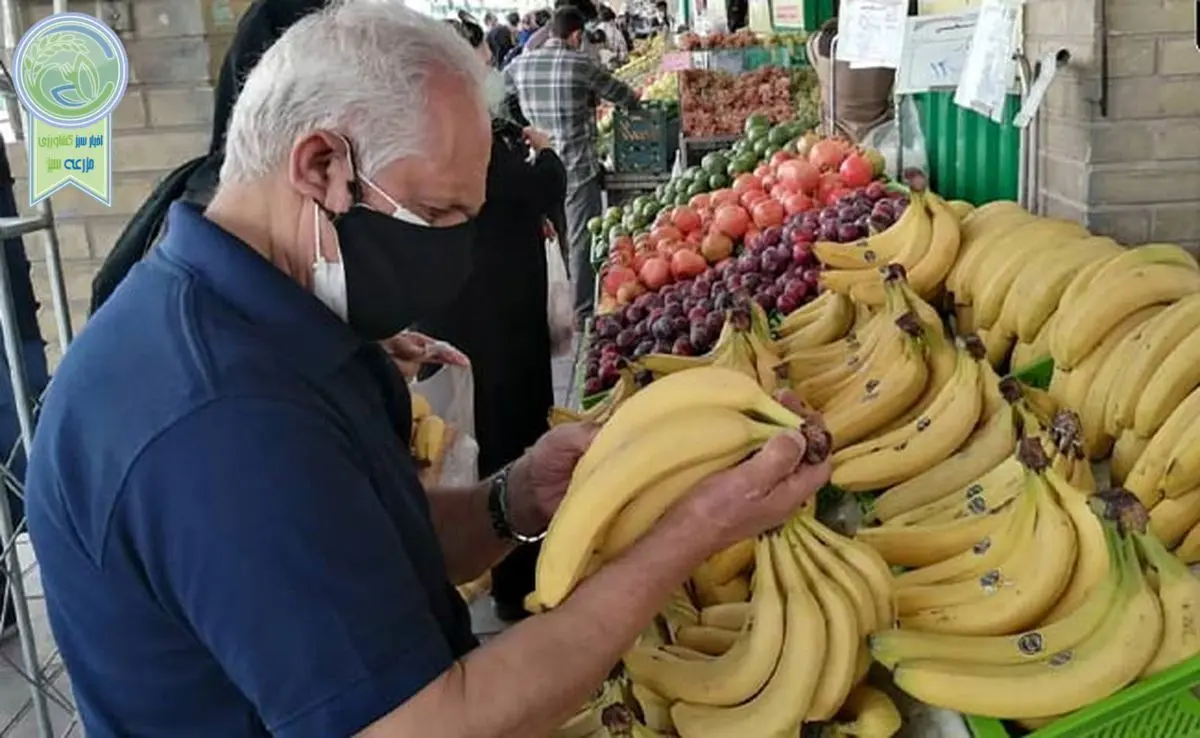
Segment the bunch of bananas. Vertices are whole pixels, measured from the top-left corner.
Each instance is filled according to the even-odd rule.
[[[1010,201],[986,204],[963,220],[962,253],[945,283],[952,296],[959,330],[976,330],[988,346],[989,358],[998,365],[1006,360],[1018,369],[1050,356],[1056,368],[1051,392],[1059,403],[1078,412],[1083,422],[1083,443],[1090,458],[1101,459],[1114,452],[1117,477],[1123,479],[1156,431],[1191,391],[1200,385],[1200,269],[1194,257],[1172,244],[1151,244],[1125,250],[1109,238],[1091,236],[1077,223],[1034,216]]]
[[[434,414],[428,400],[418,392],[411,392],[411,412],[412,420],[410,448],[411,453],[420,468],[419,476],[426,485],[437,481],[440,477],[446,449],[453,439],[454,430],[440,417]]]
[[[810,460],[821,461],[824,432],[779,403],[747,374],[721,366],[700,366],[662,376],[624,401],[613,412],[575,468],[567,492],[551,522],[537,562],[536,587],[527,604],[533,611],[557,606],[568,596],[578,582],[602,563],[617,556],[647,532],[675,501],[706,477],[735,465],[759,449],[771,438],[788,429],[800,429],[814,438],[809,449]]]
[[[967,213],[970,206],[965,203],[949,203],[933,193],[915,188],[911,191],[909,205],[896,223],[883,231],[853,243],[820,242],[814,245],[814,254],[827,267],[822,276],[822,285],[829,290],[853,297],[856,302],[881,307],[885,301],[884,281],[878,267],[892,262],[903,267],[914,290],[923,298],[930,299],[937,295],[959,256],[962,237],[960,226],[960,213]]]
[[[689,738],[796,735],[802,723],[835,721],[827,734],[889,737],[901,728],[900,714],[887,696],[863,683],[870,663],[865,636],[894,621],[893,579],[885,563],[871,548],[828,529],[805,511],[781,530],[740,546],[753,552],[754,578],[747,600],[708,604],[685,589],[676,593],[667,609],[624,659],[633,694],[650,729]]]
[[[809,306],[785,318],[780,327],[782,337],[776,342],[792,390],[804,401],[822,413],[835,445],[833,483],[847,492],[867,492],[903,485],[946,493],[998,454],[1011,452],[1015,439],[1011,418],[999,411],[1005,406],[998,377],[985,361],[979,339],[969,336],[958,342],[948,339],[937,311],[920,297],[905,278],[905,270],[896,263],[882,269],[884,306],[874,313],[859,307],[852,326],[846,317],[856,312],[838,293],[827,293]],[[948,469],[932,472],[945,463]]]
[[[1105,698],[1138,679],[1156,674],[1200,654],[1200,633],[1194,617],[1200,605],[1200,582],[1152,536],[1145,533],[1146,511],[1131,495],[1120,490],[1090,499],[1104,510],[1104,521],[1094,513],[1088,499],[1095,489],[1077,487],[1068,475],[1088,461],[1072,451],[1069,437],[1054,426],[1023,440],[1014,464],[1006,466],[1005,479],[967,496],[951,516],[944,510],[921,519],[893,520],[881,528],[861,532],[857,538],[875,548],[888,563],[913,567],[896,577],[898,627],[872,634],[869,645],[873,658],[891,670],[897,686],[923,702],[966,713],[1042,724]],[[1052,461],[1045,452],[1047,442],[1057,447]]]

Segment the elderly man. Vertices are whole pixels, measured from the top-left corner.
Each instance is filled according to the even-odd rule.
[[[517,95],[522,113],[534,127],[549,133],[567,170],[567,194],[565,206],[575,309],[580,323],[591,311],[594,300],[595,275],[591,262],[591,238],[586,222],[602,213],[601,170],[597,152],[596,104],[602,99],[626,107],[637,106],[639,96],[632,88],[609,73],[598,61],[582,51],[585,21],[583,13],[571,5],[563,4],[555,11],[550,23],[552,38],[541,48],[523,53],[505,71],[508,93]]]
[[[783,521],[823,480],[828,468],[801,465],[804,440],[784,435],[743,465],[704,482],[625,555],[592,574],[558,609],[530,619],[479,648],[452,584],[475,578],[516,544],[541,536],[592,430],[561,425],[498,475],[468,489],[421,489],[407,447],[409,398],[377,343],[451,298],[469,271],[471,223],[484,197],[491,131],[482,97],[483,64],[450,28],[390,2],[353,0],[300,20],[263,56],[235,105],[219,188],[206,212],[189,203],[173,204],[166,239],[129,276],[65,357],[41,415],[29,475],[29,515],[52,624],[90,737],[470,738],[545,736],[584,700],[691,569],[712,552]]]

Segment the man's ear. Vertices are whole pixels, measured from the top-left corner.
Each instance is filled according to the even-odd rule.
[[[344,137],[328,131],[313,131],[298,138],[290,153],[288,169],[289,183],[301,195],[322,205],[326,210],[337,213],[346,212],[354,203],[353,193],[355,189],[355,169],[350,148]]]

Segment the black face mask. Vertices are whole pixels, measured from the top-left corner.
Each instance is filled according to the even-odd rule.
[[[364,340],[375,341],[391,337],[421,319],[437,312],[456,297],[470,275],[472,264],[471,251],[475,228],[473,222],[442,228],[412,224],[361,205],[333,218],[345,271],[348,323]]]
[[[470,275],[475,225],[472,220],[450,227],[434,227],[412,222],[417,217],[372,183],[366,182],[397,209],[395,216],[383,213],[363,204],[361,179],[356,179],[350,184],[354,205],[344,214],[329,214],[337,236],[345,275],[347,322],[366,341],[384,340],[446,306],[456,297]]]

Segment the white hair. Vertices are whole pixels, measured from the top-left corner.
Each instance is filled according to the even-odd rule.
[[[368,177],[392,161],[422,152],[429,127],[427,96],[430,79],[447,75],[474,90],[483,110],[482,91],[486,69],[475,53],[449,25],[406,8],[400,0],[335,0],[329,6],[296,22],[267,51],[249,75],[233,109],[227,135],[225,159],[220,174],[221,183],[243,183],[266,176],[284,164],[297,138],[317,129],[341,132],[354,143],[356,163]]]

